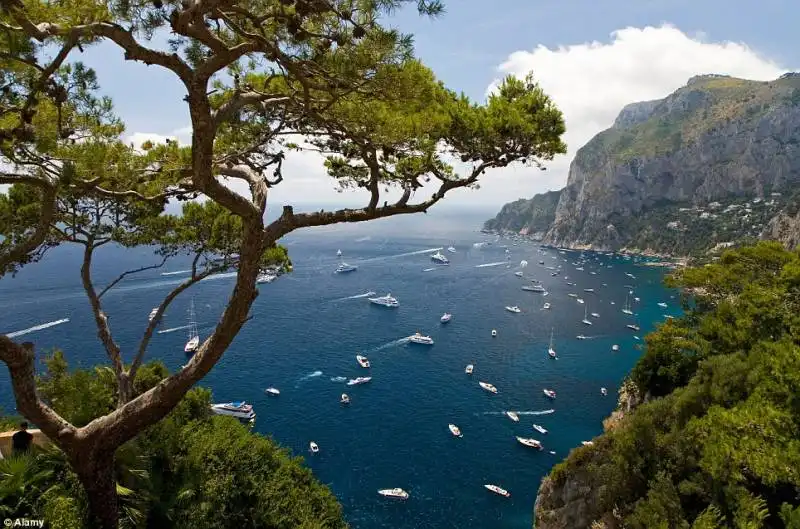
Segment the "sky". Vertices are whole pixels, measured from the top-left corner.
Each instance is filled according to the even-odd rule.
[[[542,0],[445,0],[446,14],[435,19],[421,18],[413,9],[404,9],[383,22],[414,35],[417,55],[451,88],[481,102],[504,75],[526,76],[530,72],[566,115],[568,153],[547,164],[547,171],[523,167],[511,167],[486,173],[478,190],[456,190],[445,200],[450,206],[500,206],[506,202],[564,186],[574,153],[597,133],[610,126],[624,104],[665,97],[696,74],[715,73],[766,81],[800,68],[800,49],[796,29],[800,4],[790,0]],[[97,71],[102,91],[114,99],[117,111],[127,123],[126,136],[133,143],[170,137],[186,143],[191,132],[183,88],[169,71],[123,60],[122,53],[112,45],[103,44],[87,49],[79,58]],[[283,170],[285,181],[271,191],[270,206],[305,203],[357,206],[368,202],[364,192],[338,193],[332,180],[326,176],[319,155],[291,154]]]

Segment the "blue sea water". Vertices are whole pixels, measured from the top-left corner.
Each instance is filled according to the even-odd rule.
[[[485,212],[436,214],[301,231],[285,238],[295,271],[261,287],[250,320],[203,384],[212,388],[216,401],[245,400],[254,404],[258,415],[255,428],[300,455],[341,501],[353,528],[530,528],[536,492],[541,478],[574,447],[602,432],[602,420],[614,409],[617,386],[640,355],[634,335],[642,336],[667,315],[680,312],[675,293],[662,287],[663,269],[639,266],[625,258],[585,252],[582,272],[574,269],[581,252],[542,250],[535,243],[514,244],[477,232]],[[56,345],[64,350],[72,366],[89,366],[106,361],[78,277],[79,250],[67,247],[56,249],[43,261],[0,283],[0,331],[35,343],[40,357]],[[178,258],[163,268],[127,278],[104,298],[112,329],[128,360],[147,322],[148,312],[186,275],[187,262]],[[233,285],[233,274],[221,274],[202,282],[171,305],[148,352],[175,370],[185,363],[187,309],[193,297],[203,338],[213,329]],[[94,274],[98,285],[111,280],[122,270],[157,261],[147,249],[124,250],[111,248],[98,254]],[[346,387],[345,379],[368,375],[354,360],[357,353],[369,356],[372,383]],[[0,371],[0,407],[13,412],[14,405],[6,370]],[[389,310],[368,303],[367,292],[398,297],[401,307]],[[403,487],[412,495],[406,502],[388,501],[375,493],[379,488]],[[581,324],[585,307],[566,295],[572,291],[585,300],[589,311],[601,314],[591,327]],[[450,266],[434,266],[429,254],[453,244]],[[347,262],[360,266],[353,274],[333,274],[340,248]],[[436,340],[432,347],[410,344],[402,339],[419,330]],[[520,446],[514,436],[533,437],[545,443],[543,452]],[[633,304],[634,317],[620,313],[629,290],[642,300]],[[541,280],[549,296],[520,290],[534,278]],[[495,482],[513,494],[507,499],[489,493],[482,485]],[[558,360],[550,360],[546,354],[552,328]],[[477,381],[491,382],[500,390],[495,396],[482,390]],[[514,423],[502,413],[506,410],[520,411],[520,423]],[[451,437],[447,423],[458,424],[464,437]],[[269,385],[281,389],[280,397],[270,398],[263,392]],[[542,395],[543,387],[558,391],[554,402]],[[561,276],[554,277],[544,266],[562,266]],[[438,322],[444,311],[454,314],[449,325]],[[338,403],[343,391],[352,397],[349,407]],[[321,447],[317,455],[307,452],[312,439]],[[545,436],[532,429],[535,422],[550,431]],[[505,305],[519,305],[521,314],[506,312]],[[638,333],[624,326],[634,321],[643,328]],[[463,372],[468,363],[476,365],[472,377]],[[552,304],[552,310],[540,310],[545,301]],[[608,387],[609,396],[601,396],[600,387]]]

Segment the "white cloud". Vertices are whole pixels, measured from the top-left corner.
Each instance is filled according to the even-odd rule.
[[[613,32],[607,42],[590,42],[550,48],[540,45],[529,51],[515,51],[498,69],[504,76],[509,74],[522,77],[530,72],[563,111],[567,127],[565,138],[570,152],[548,164],[548,173],[527,169],[517,169],[508,183],[492,182],[484,186],[488,200],[502,196],[505,201],[560,187],[566,182],[568,166],[576,151],[596,134],[610,126],[621,109],[629,103],[662,98],[684,85],[690,77],[700,74],[716,73],[757,80],[773,80],[788,71],[742,43],[707,41],[707,35],[701,33],[691,36],[670,25],[657,27],[627,28]],[[500,79],[493,82],[488,91],[496,86]]]

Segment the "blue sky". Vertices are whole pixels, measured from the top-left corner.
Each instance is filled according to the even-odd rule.
[[[481,100],[491,83],[507,73],[523,75],[530,69],[566,113],[570,154],[554,163],[546,176],[524,169],[508,169],[477,192],[459,194],[455,202],[476,203],[499,203],[562,186],[567,178],[568,163],[578,146],[609,125],[624,103],[665,96],[696,73],[728,73],[744,77],[770,79],[800,64],[800,48],[795,25],[800,16],[800,3],[783,0],[740,1],[734,0],[537,0],[449,0],[446,15],[434,19],[420,18],[413,9],[404,9],[387,22],[415,36],[417,53],[448,86]],[[154,135],[175,135],[184,139],[189,122],[181,86],[171,74],[154,67],[123,61],[120,50],[104,43],[88,50],[79,58],[97,70],[103,91],[114,98],[119,114],[126,120],[128,133],[140,139]],[[281,202],[288,202],[314,188],[314,201],[348,201],[334,192],[331,185],[318,186],[323,176],[316,159],[297,160],[298,181],[275,193]],[[635,30],[611,38],[612,33],[627,28]],[[729,42],[745,45],[731,48]],[[598,92],[592,87],[606,87]]]

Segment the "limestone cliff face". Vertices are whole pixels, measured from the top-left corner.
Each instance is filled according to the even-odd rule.
[[[671,203],[704,204],[721,199],[739,196],[763,197],[771,192],[785,192],[800,181],[800,75],[788,74],[772,82],[757,82],[721,76],[698,76],[663,100],[635,103],[624,108],[611,128],[599,134],[577,152],[569,172],[567,185],[560,195],[553,222],[545,237],[546,242],[560,246],[591,246],[609,249],[623,248],[635,235],[628,230],[629,220],[641,213]]]
[[[770,220],[760,238],[780,241],[789,249],[797,248],[800,243],[800,211],[796,210],[784,210]]]
[[[506,204],[494,219],[489,219],[483,227],[490,230],[519,232],[521,229],[534,236],[543,236],[552,225],[555,218],[555,213],[561,191],[550,191],[545,193],[536,195],[528,200],[522,199]]]

